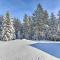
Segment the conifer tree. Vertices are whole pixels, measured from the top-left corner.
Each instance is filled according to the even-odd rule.
[[[19,19],[15,18],[14,19],[14,24],[16,37],[17,39],[22,37],[21,31],[22,27],[21,21]]]
[[[56,30],[57,28],[56,36],[56,40],[59,40],[60,42],[60,9],[58,12],[58,18],[56,22],[57,22],[57,27]]]
[[[24,38],[29,39],[30,37],[30,33],[31,31],[30,26],[31,20],[27,15],[26,13],[23,20],[23,34]]]
[[[49,35],[52,41],[53,39],[54,41],[54,37],[57,31],[56,26],[56,18],[54,14],[52,13],[51,12],[50,21],[49,31]]]
[[[9,12],[7,12],[4,18],[3,25],[3,40],[7,40],[6,41],[10,40],[15,39],[15,32],[13,24],[13,18],[11,18]]]
[[[33,26],[34,34],[34,39],[39,40],[44,38],[44,34],[45,36],[43,29],[44,31],[45,20],[47,20],[43,18],[45,17],[46,19],[45,14],[48,14],[43,10],[43,9],[41,5],[39,3],[37,7],[37,8],[33,14],[32,18],[34,27]],[[46,15],[46,16],[47,16],[48,15]]]

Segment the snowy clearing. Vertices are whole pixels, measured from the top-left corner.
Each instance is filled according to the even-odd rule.
[[[3,42],[5,41],[0,41],[0,60],[60,60],[60,59],[57,58],[46,53],[42,51],[31,46],[29,45],[31,44],[38,43],[35,41],[26,40],[22,39],[24,40],[19,40],[7,41]]]

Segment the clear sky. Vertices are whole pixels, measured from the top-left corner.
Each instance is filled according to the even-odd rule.
[[[8,11],[9,10],[12,14],[13,16],[17,17],[22,20],[25,13],[29,14],[27,15],[32,15],[32,14],[36,8],[37,4],[40,3],[43,7],[45,10],[46,8],[49,13],[54,12],[55,12],[55,15],[59,9],[60,11],[60,0],[0,0],[0,15],[4,15],[6,11]]]

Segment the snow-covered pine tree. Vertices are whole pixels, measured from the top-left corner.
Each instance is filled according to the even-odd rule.
[[[60,10],[58,13],[58,31],[60,31]]]
[[[33,27],[34,35],[34,39],[37,40],[44,39],[45,35],[44,31],[44,27],[46,22],[46,19],[45,19],[47,15],[46,14],[48,13],[45,12],[40,4],[38,4],[37,8],[33,14],[32,18],[33,22]]]
[[[13,24],[13,17],[12,19],[8,11],[4,17],[3,26],[3,40],[7,40],[6,41],[10,40],[15,39],[15,30]]]
[[[57,30],[56,39],[59,40],[60,40],[60,10],[58,11],[58,15],[57,22],[58,20],[57,25]]]
[[[44,22],[42,23],[44,23],[44,27],[45,39],[48,39],[48,35],[49,23],[49,16],[47,10],[44,10],[44,17],[43,18]]]
[[[22,26],[21,22],[18,18],[14,18],[14,21],[15,33],[17,39],[22,38]]]
[[[23,20],[23,37],[27,39],[30,39],[31,28],[30,30],[31,27],[30,26],[31,20],[27,15],[26,13]]]
[[[52,13],[51,12],[50,21],[49,32],[49,36],[51,37],[48,37],[52,39],[50,40],[54,40],[54,37],[57,31],[56,26],[57,28],[56,23],[56,18],[54,14]]]
[[[33,35],[33,31],[32,20],[30,16],[28,17],[29,19],[29,23],[28,21],[29,25],[29,30],[28,28],[29,36],[30,41],[31,40]]]
[[[48,21],[49,16],[47,10],[45,10],[44,13],[44,22],[47,26],[48,24],[49,26]]]

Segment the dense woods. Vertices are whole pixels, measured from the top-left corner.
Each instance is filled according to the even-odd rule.
[[[21,20],[18,19],[18,18],[13,18],[13,24],[11,24],[11,21],[9,20],[10,17],[8,13],[6,15],[5,19],[3,21],[6,21],[4,23],[5,24],[5,29],[2,30],[5,32],[3,35],[4,39],[7,38],[7,37],[5,37],[5,35],[8,35],[8,38],[11,34],[13,37],[10,37],[11,40],[12,38],[14,39],[29,39],[29,40],[54,40],[55,42],[56,40],[60,40],[60,11],[59,10],[57,16],[54,15],[54,13],[51,13],[51,15],[48,14],[48,12],[47,12],[48,11],[43,9],[43,7],[40,4],[38,4],[36,10],[34,10],[34,12],[32,13],[32,16],[29,16],[26,14],[24,15],[24,18],[23,18],[23,23],[21,22]],[[9,28],[9,24],[10,26],[12,25],[13,27],[10,27],[10,28],[12,28],[12,30],[11,29],[9,29],[10,30],[10,32],[8,31],[10,33],[10,35],[8,33],[7,34],[5,30],[6,30],[7,26],[8,25]],[[5,33],[6,33],[6,34]],[[14,38],[13,38],[14,37]]]

